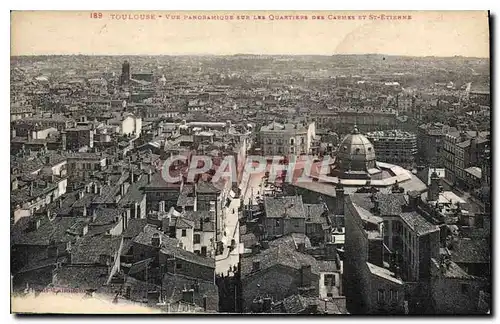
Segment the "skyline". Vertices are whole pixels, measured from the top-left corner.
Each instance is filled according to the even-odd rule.
[[[88,11],[42,11],[38,12],[24,11],[13,11],[11,15],[11,56],[58,55],[102,55],[143,56],[167,55],[171,56],[202,55],[311,55],[329,56],[334,55],[364,55],[375,54],[395,56],[426,57],[450,57],[489,58],[489,27],[487,11],[438,12],[434,11],[378,12],[295,11],[203,12],[202,14],[267,15],[305,14],[311,17],[315,15],[369,15],[375,13],[382,13],[394,15],[412,15],[412,20],[377,21],[363,20],[310,20],[273,21],[233,20],[229,21],[185,20],[112,20],[110,15],[118,12],[102,11],[104,18],[90,20]],[[177,11],[181,15],[200,14],[200,12]],[[141,13],[153,13],[162,14],[166,12],[145,11]]]

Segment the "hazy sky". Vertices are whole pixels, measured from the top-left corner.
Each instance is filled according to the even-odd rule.
[[[211,54],[234,54],[238,53],[257,54],[358,54],[371,53],[418,56],[452,56],[456,55],[480,57],[489,57],[489,38],[488,15],[486,11],[475,11],[393,12],[389,11],[369,12],[358,11],[344,12],[329,11],[317,12],[308,11],[292,12],[269,11],[261,12],[165,12],[146,11],[142,12],[103,11],[103,19],[90,19],[90,12],[55,11],[23,12],[18,11],[11,14],[11,55],[63,54],[118,54],[123,55],[142,54],[146,55]],[[139,14],[156,14],[156,20],[117,20],[112,18],[111,14]],[[188,15],[232,15],[235,19],[230,21],[200,20],[182,19]],[[370,15],[411,15],[411,20],[370,20]],[[306,15],[308,20],[270,20],[271,16]],[[266,20],[236,20],[236,16],[244,14],[265,16]],[[341,16],[356,16],[355,20],[330,20],[328,15]],[[181,20],[171,20],[164,17],[177,13]],[[313,15],[323,15],[325,20],[312,20]],[[358,19],[359,15],[366,15],[366,20]]]

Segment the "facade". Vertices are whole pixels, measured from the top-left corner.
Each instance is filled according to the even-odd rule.
[[[481,168],[481,158],[490,143],[489,132],[462,131],[464,132],[450,132],[445,136],[443,146],[443,156],[444,166],[446,170],[446,179],[449,183],[471,188],[477,188],[481,178],[481,174],[480,170],[474,169],[474,167]]]
[[[62,134],[62,144],[63,150],[77,151],[81,148],[85,147],[89,148],[93,148],[94,144],[94,131],[91,127],[85,126],[76,126],[78,127],[66,129]]]
[[[296,155],[306,154],[310,153],[311,146],[315,136],[315,123],[303,124],[296,124],[288,123],[282,124],[275,122],[265,126],[262,126],[259,133],[262,147],[262,151],[264,155],[271,156]]]
[[[412,310],[412,300],[420,300],[425,292],[405,294],[405,282],[429,282],[431,274],[431,258],[439,257],[440,239],[440,231],[439,227],[431,223],[418,213],[415,199],[402,194],[354,194],[345,198],[346,239],[345,246],[345,284],[349,284],[352,289],[346,293],[348,307],[358,307],[355,312],[380,313],[404,312],[403,301],[409,302]],[[364,302],[358,303],[356,298],[360,298]]]
[[[376,152],[377,152],[377,156],[380,161],[405,165],[412,165],[415,159],[417,152],[417,139],[416,135],[408,132],[397,130],[388,130],[386,131],[371,132],[366,134],[366,136],[373,145]]]
[[[306,211],[303,204],[301,196],[292,196],[284,197],[277,197],[273,198],[269,197],[264,197],[264,209],[266,214],[264,224],[266,237],[271,238],[282,235],[286,235],[292,233],[299,233],[306,234]]]
[[[325,110],[318,112],[313,112],[311,115],[312,120],[314,120],[319,129],[325,129],[333,128],[337,131],[342,132],[348,132],[356,126],[358,127],[360,131],[365,132],[388,129],[393,129],[397,127],[398,123],[397,119],[398,115],[397,111],[390,109],[383,110],[367,109],[355,109],[335,110]]]
[[[279,301],[295,294],[300,294],[306,296],[319,296],[319,267],[313,256],[298,252],[287,247],[273,247],[251,256],[242,258],[241,262],[242,308],[242,312],[251,312],[254,301],[261,298],[268,297],[275,301]]]
[[[436,123],[432,124],[424,124],[419,126],[417,133],[417,140],[418,158],[423,163],[431,164],[432,167],[440,167],[444,162],[442,150],[443,150],[445,137],[449,132],[456,132],[456,129],[441,123]]]
[[[100,153],[72,153],[67,156],[67,173],[69,178],[85,178],[85,177],[89,178],[91,174],[95,172],[104,170],[107,166],[107,160],[106,156]]]

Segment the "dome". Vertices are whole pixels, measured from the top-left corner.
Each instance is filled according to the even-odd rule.
[[[356,126],[355,126],[353,131],[344,138],[338,148],[336,159],[341,170],[348,171],[366,171],[373,168],[376,168],[376,158],[374,148],[371,142],[363,135],[359,132]]]

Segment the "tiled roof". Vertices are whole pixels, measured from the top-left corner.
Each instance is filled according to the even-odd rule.
[[[490,263],[491,257],[490,245],[487,240],[483,239],[477,239],[461,238],[460,237],[451,251],[451,260],[457,263]]]
[[[184,289],[193,289],[193,303],[199,306],[203,307],[203,297],[207,297],[207,308],[214,310],[214,309],[218,309],[218,299],[219,294],[218,287],[212,282],[210,282],[177,274],[166,273],[163,278],[163,286],[164,290],[163,292],[168,302],[177,302],[182,300]]]
[[[243,278],[253,273],[253,262],[256,261],[260,262],[260,271],[265,270],[279,264],[293,269],[300,270],[302,265],[310,265],[312,273],[319,274],[319,268],[315,259],[310,255],[298,252],[285,246],[276,246],[262,251],[258,254],[241,259],[241,274]]]
[[[104,266],[90,265],[83,265],[79,266],[69,265],[56,270],[56,274],[54,284],[55,287],[67,287],[83,289],[100,289],[106,282],[109,276],[108,271],[108,267]]]
[[[171,248],[173,247],[177,247],[178,243],[178,240],[170,237],[162,232],[163,231],[157,230],[155,226],[148,224],[142,230],[134,239],[133,242],[136,243],[149,246],[151,245],[151,240],[154,234],[160,234],[161,238],[162,247],[163,246]]]
[[[418,235],[424,235],[431,232],[439,231],[439,227],[433,224],[428,221],[422,216],[416,212],[400,212],[400,217],[408,226],[414,232]]]
[[[86,219],[73,217],[56,217],[52,222],[44,215],[41,216],[25,217],[16,222],[11,230],[11,245],[21,244],[32,245],[49,245],[50,240],[54,240],[56,242],[64,242],[73,241],[74,237],[66,232],[68,229],[75,224]],[[34,230],[30,230],[31,222],[36,219],[40,219],[40,225],[38,229]]]
[[[175,246],[165,246],[161,248],[161,253],[174,256],[174,257],[191,263],[213,268],[215,269],[215,259],[200,256],[194,253],[185,250],[179,247]]]
[[[298,248],[298,244],[303,243],[305,244],[305,249],[312,248],[312,247],[311,243],[309,239],[305,234],[299,233],[291,233],[276,239],[269,241],[269,246],[272,247],[276,247],[281,246],[296,250]]]
[[[122,242],[122,238],[121,237],[102,235],[98,237],[92,236],[85,236],[72,247],[71,252],[71,262],[74,264],[82,263],[87,264],[93,264],[99,262],[100,255],[114,256],[119,249]]]
[[[380,211],[380,215],[399,215],[401,212],[401,207],[406,204],[405,194],[399,193],[391,193],[387,194],[378,192],[374,194],[375,198],[378,200]],[[366,210],[371,210],[374,206],[373,201],[372,203],[371,198],[372,194],[366,193],[357,193],[350,196],[351,201]]]
[[[147,219],[131,219],[129,220],[128,221],[128,227],[124,230],[122,234],[124,238],[135,238],[143,229],[146,225],[147,223]]]
[[[266,218],[282,218],[286,217],[295,218],[306,218],[306,212],[302,200],[302,196],[286,196],[282,197],[264,197],[264,207],[266,214]]]

